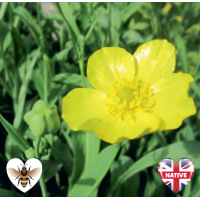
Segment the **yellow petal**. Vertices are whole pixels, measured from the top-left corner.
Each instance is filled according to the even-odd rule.
[[[71,91],[63,98],[62,105],[63,110],[62,115],[63,118],[72,130],[94,131],[94,125],[100,121],[104,116],[105,111],[106,113],[106,109],[104,101],[105,98],[102,93],[94,89],[84,88],[78,88]]]
[[[120,81],[122,79],[132,79],[134,78],[135,70],[134,64],[133,57],[132,55],[122,48],[118,47],[105,47],[97,51],[89,58],[87,68],[87,73],[89,81],[95,88],[100,90],[102,91],[109,92],[112,85],[114,85],[116,81]]]
[[[154,88],[156,92],[154,95],[154,97],[156,100],[155,106],[153,107],[153,111],[156,116],[160,118],[161,121],[159,129],[160,130],[174,129],[179,127],[182,123],[183,119],[195,114],[196,112],[196,108],[194,104],[194,102],[192,98],[188,97],[188,93],[189,85],[193,80],[192,76],[189,74],[177,73],[173,73],[175,74],[172,74],[168,77],[162,79],[153,85]]]
[[[159,126],[160,120],[152,114],[150,113],[144,113],[140,111],[135,110],[134,114],[135,120],[134,122],[122,120],[124,121],[120,121],[115,118],[111,117],[104,118],[106,119],[95,126],[95,131],[98,136],[103,140],[107,142],[112,143],[120,142],[127,139],[133,139],[138,138],[144,135],[155,132],[158,128]]]
[[[136,69],[137,77],[144,82],[151,84],[155,82],[160,79],[169,75],[174,71],[175,67],[175,49],[173,45],[171,44],[166,40],[155,40],[148,42],[140,46],[134,54],[133,56],[134,56],[136,64]]]

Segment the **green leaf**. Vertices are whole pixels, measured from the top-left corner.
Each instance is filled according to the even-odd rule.
[[[51,79],[51,74],[50,69],[49,60],[46,54],[43,55],[44,63],[44,100],[47,104],[48,102],[48,96],[50,87]]]
[[[139,142],[139,146],[136,151],[136,158],[139,158],[146,145],[146,141],[147,143],[146,138],[147,137],[144,137],[140,138]],[[147,152],[148,150],[148,143],[147,145]],[[148,142],[151,143],[150,141]],[[151,144],[149,145],[152,146]]]
[[[65,121],[62,121],[61,124],[60,128],[60,132],[62,133],[69,145],[69,146],[73,153],[74,155],[74,150],[72,138],[70,136],[71,129],[70,128]]]
[[[134,44],[143,43],[144,41],[144,40],[139,33],[133,30],[129,30],[125,32],[122,37],[123,39],[126,43],[127,44]]]
[[[49,146],[48,149],[48,154],[46,155],[41,157],[41,160],[49,160],[52,149],[53,143],[53,135],[51,134],[47,134],[43,137],[46,138]]]
[[[27,92],[30,80],[32,76],[33,69],[36,64],[37,60],[40,55],[40,49],[38,49],[38,50],[34,52],[34,56],[32,60],[33,61],[28,62],[28,69],[27,71],[21,87],[20,90],[19,94],[18,101],[17,109],[13,124],[14,127],[18,129],[20,125],[23,118],[24,112],[24,108]]]
[[[35,87],[36,90],[40,98],[40,99],[44,99],[44,87],[43,85],[44,81],[43,77],[42,73],[43,74],[40,67],[38,68],[33,70],[33,80]]]
[[[193,176],[192,180],[190,182],[192,181],[192,184],[194,180],[194,184],[191,189],[192,189],[190,194],[191,194],[192,197],[199,197],[200,195],[200,189],[199,191],[200,185],[200,170],[195,170],[195,176]]]
[[[63,165],[62,164],[60,161],[54,160],[50,160],[46,161],[43,161],[43,169],[45,180],[46,182],[53,177],[54,177],[57,172],[59,172],[59,171]]]
[[[191,192],[191,188],[192,182],[190,179],[190,182],[186,185],[188,186],[184,188],[183,191],[183,197],[190,197]]]
[[[157,169],[153,169],[151,170],[153,175],[152,177],[149,172],[150,171],[146,171],[146,184],[144,190],[143,196],[146,197],[157,197],[164,196],[165,194],[165,189],[167,188],[161,179],[158,173]],[[168,189],[166,190],[171,190],[169,189]]]
[[[0,50],[1,50],[0,53],[2,53],[1,51],[5,51],[9,45],[6,45],[6,41],[5,43],[7,37],[9,37],[10,33],[10,28],[8,24],[3,21],[0,21],[1,32],[0,33],[0,46],[1,46]],[[4,58],[3,55],[1,55],[2,59],[3,57],[4,59],[3,61],[5,62],[5,56]]]
[[[26,25],[27,25],[31,32],[37,44],[40,46],[41,42],[40,43],[40,38],[43,34],[41,27],[37,24],[32,16],[24,7],[20,6],[14,9],[14,13],[19,16],[21,20],[23,20]]]
[[[82,79],[81,75],[73,73],[62,73],[55,75],[53,79],[54,82],[59,82],[65,84],[76,85],[74,86],[82,87]],[[88,87],[92,87],[89,82],[87,77],[85,77],[86,84]]]
[[[19,147],[10,135],[8,135],[6,139],[5,146],[5,153],[7,160],[8,161],[13,158],[17,158],[21,159],[21,155],[22,153]]]
[[[49,94],[48,103],[49,105],[53,105],[56,104],[56,103],[60,97],[64,96],[69,90],[69,89],[68,85],[61,83],[56,83],[52,82]]]
[[[121,185],[135,174],[140,171],[146,169],[146,168],[157,164],[164,158],[170,158],[174,160],[176,162],[182,158],[186,157],[191,159],[194,163],[195,170],[196,169],[200,169],[200,147],[199,149],[200,142],[196,141],[189,141],[185,142],[178,142],[158,149],[144,156],[136,162],[124,173],[120,176],[115,185],[112,189],[116,189],[121,186]]]
[[[147,175],[147,176],[146,180],[147,178],[146,184],[144,190],[144,197],[152,197],[153,196],[156,189],[156,186],[154,181],[150,179],[149,175]]]
[[[70,3],[66,2],[60,2],[56,3],[58,7],[60,12],[67,24],[72,29],[76,36],[77,39],[80,34],[80,32],[75,20],[75,18],[72,12],[72,9],[70,7]]]
[[[95,26],[99,19],[99,17],[97,18],[96,19],[91,25],[85,37],[85,40],[86,42],[89,38],[92,32],[93,31]]]
[[[3,197],[24,197],[24,196],[18,193],[13,191],[0,188],[0,196]]]
[[[147,150],[147,152],[152,151],[154,149],[156,148],[154,147],[157,147],[159,143],[159,142],[155,134],[154,133],[148,141],[146,146]]]
[[[74,162],[72,174],[70,181],[70,182],[73,186],[74,184],[80,177],[82,173],[83,172],[89,168],[90,168],[92,164],[96,159],[98,155],[99,151],[100,144],[100,140],[99,138],[94,132],[90,133],[81,131],[76,131],[78,132],[72,132],[73,148],[74,158]],[[80,164],[81,162],[81,166]]]
[[[12,42],[12,37],[11,32],[8,32],[4,40],[3,45],[3,51],[6,52],[9,48],[10,46],[11,48]]]
[[[189,71],[189,66],[188,61],[187,52],[185,44],[183,40],[175,30],[175,40],[177,47],[178,51],[178,55],[182,64],[183,71],[184,73],[188,73]]]
[[[160,145],[162,146],[166,146],[167,144],[167,142],[165,137],[163,133],[164,132],[159,131],[158,130],[155,134],[157,138],[157,140],[158,140]]]
[[[165,189],[167,188],[164,183],[161,179],[158,173],[157,167],[156,165],[155,170],[153,167],[152,171],[153,177],[153,181],[156,187],[156,188],[153,195],[157,197],[164,196],[165,196]]]
[[[59,2],[55,3],[55,4],[57,8],[57,9],[65,21],[67,25],[69,32],[70,35],[73,43],[74,49],[76,53],[77,57],[79,55],[78,53],[77,44],[76,44],[80,34],[80,32],[75,20],[75,17],[74,17],[72,12],[71,11],[70,4],[67,2]]]
[[[143,30],[149,27],[150,24],[146,22],[139,22],[135,24],[134,29],[135,30]]]
[[[132,2],[127,6],[126,6],[122,13],[122,18],[123,22],[125,22],[138,10],[143,3],[144,2]]]
[[[190,120],[188,119],[185,120],[187,124],[183,129],[183,132],[182,132],[184,136],[184,139],[187,141],[194,141],[195,140],[194,135],[193,128],[191,127]]]
[[[137,192],[139,188],[140,182],[139,172],[131,178],[130,179],[123,183],[119,189],[112,192],[111,196],[114,197],[124,196],[123,197],[137,196]],[[130,157],[126,156],[123,155],[118,158],[118,160],[113,162],[110,169],[111,177],[111,187],[112,187],[120,176],[122,174],[133,164],[133,160]]]
[[[73,158],[68,145],[63,143],[59,137],[58,136],[54,136],[53,139],[54,144],[52,150],[52,155],[57,158],[58,158],[60,162],[61,161],[64,167],[64,168],[69,175],[71,174],[72,170],[73,162]]]
[[[91,195],[93,191],[97,188],[104,177],[108,171],[120,148],[121,143],[117,143],[112,145],[111,145],[102,150],[96,160],[92,165],[92,166],[85,171],[81,176],[80,178],[73,187],[70,191],[68,195],[70,197],[76,196],[83,197],[87,197]]]
[[[17,130],[0,114],[0,120],[2,124],[8,133],[19,147],[24,153],[26,149],[27,150],[30,146],[29,144]]]
[[[66,59],[70,51],[72,50],[73,46],[71,41],[70,40],[67,44],[67,47],[65,49],[54,55],[52,59],[54,62],[64,60]]]
[[[121,19],[119,10],[117,6],[114,5],[116,4],[111,4],[110,19],[110,34],[111,46],[118,46],[120,35]]]
[[[158,27],[155,12],[154,14],[154,10],[151,2],[149,2],[147,3],[150,11],[151,19],[152,23],[151,21],[152,27],[153,36],[156,38],[158,34]]]
[[[5,14],[8,4],[8,2],[2,2],[0,9],[0,20],[2,20]]]
[[[194,91],[199,98],[200,98],[200,89],[198,85],[197,86],[196,82],[193,82],[191,85],[191,89],[194,90]]]

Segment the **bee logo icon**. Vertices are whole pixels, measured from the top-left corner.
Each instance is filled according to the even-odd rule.
[[[9,172],[11,176],[16,177],[15,181],[17,178],[18,180],[18,186],[20,181],[22,183],[20,184],[24,187],[26,187],[28,183],[28,180],[31,187],[31,183],[30,179],[31,179],[35,180],[31,177],[35,177],[40,173],[41,169],[40,168],[36,168],[30,171],[31,166],[30,166],[28,171],[26,168],[27,163],[26,166],[25,164],[21,170],[20,169],[17,165],[18,169],[18,171],[13,168],[8,168],[8,172]]]
[[[42,171],[42,166],[41,162],[37,159],[34,158],[30,159],[24,164],[20,159],[14,158],[9,161],[7,165],[7,173],[10,180],[15,186],[23,192],[25,192],[32,188],[37,182],[39,179],[41,175]]]

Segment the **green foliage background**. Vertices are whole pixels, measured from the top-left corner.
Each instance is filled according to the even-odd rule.
[[[19,158],[26,161],[24,153],[19,147],[12,136],[13,131],[20,137],[24,137],[30,146],[35,139],[23,119],[24,114],[31,109],[33,105],[39,98],[44,99],[47,94],[49,104],[58,106],[58,112],[62,121],[60,130],[52,139],[51,143],[52,147],[50,158],[43,161],[43,170],[49,196],[174,196],[195,197],[200,196],[200,125],[199,121],[200,115],[200,75],[199,71],[200,65],[200,3],[102,3],[98,2],[92,3],[55,3],[56,11],[46,18],[38,3],[0,3],[0,105],[1,121],[4,125],[0,124],[0,196],[42,196],[39,183],[26,193],[22,193],[9,182],[6,172],[6,163],[12,158]],[[126,141],[121,144],[110,145],[100,140],[95,133],[73,132],[61,118],[62,106],[62,98],[73,88],[86,86],[91,88],[86,76],[87,60],[92,53],[105,46],[119,46],[124,48],[132,54],[140,44],[154,39],[166,39],[176,47],[176,72],[181,71],[191,74],[196,81],[190,86],[189,95],[194,99],[197,109],[196,115],[184,120],[182,126],[175,130],[159,131],[136,140]],[[166,187],[157,173],[157,167],[160,160],[169,157],[177,161],[184,157],[193,159],[195,170],[192,180],[180,193],[176,194]],[[49,67],[46,73],[47,81],[44,77],[44,56]],[[7,132],[4,128],[7,122]],[[9,126],[8,121],[13,126]]]

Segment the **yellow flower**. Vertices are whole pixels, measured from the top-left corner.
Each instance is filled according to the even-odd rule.
[[[177,20],[180,22],[184,19],[180,16],[177,16]]]
[[[176,73],[172,73],[175,69],[175,49],[173,45],[164,40],[154,40],[141,45],[133,55],[118,47],[105,47],[95,52],[88,60],[87,73],[89,81],[95,89],[87,88],[80,88],[70,91],[63,99],[63,111],[62,116],[72,130],[95,131],[98,136],[103,140],[110,143],[114,143],[129,139],[137,138],[147,134],[152,133],[158,130],[165,130],[178,128],[182,123],[183,119],[196,113],[196,108],[194,104],[193,99],[188,97],[188,91],[190,83],[194,80],[190,74]]]
[[[168,2],[164,8],[164,12],[167,14],[171,9],[172,5],[169,3]]]

